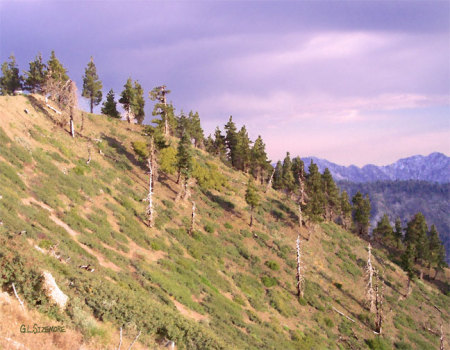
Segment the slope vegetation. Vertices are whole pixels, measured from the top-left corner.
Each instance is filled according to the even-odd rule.
[[[14,300],[7,301],[16,312],[0,313],[0,347],[10,347],[12,342],[30,345],[30,334],[21,334],[16,325],[37,322],[66,326],[68,333],[39,336],[46,348],[71,349],[82,345],[86,348],[115,348],[119,342],[119,328],[123,328],[124,344],[128,344],[141,332],[137,347],[159,348],[172,339],[180,349],[434,349],[439,346],[439,337],[426,329],[435,331],[449,322],[449,298],[427,281],[415,281],[410,297],[405,298],[407,277],[401,269],[389,261],[382,250],[374,249],[375,265],[384,280],[384,324],[381,338],[373,333],[373,317],[364,305],[364,270],[368,243],[333,223],[310,224],[299,230],[295,203],[276,191],[258,188],[262,199],[255,213],[255,225],[249,228],[250,213],[244,199],[247,175],[232,170],[201,150],[195,150],[196,161],[220,180],[213,185],[200,182],[190,191],[198,209],[193,235],[188,234],[192,203],[176,199],[179,188],[173,175],[161,173],[155,187],[156,220],[154,229],[145,226],[145,214],[148,176],[146,167],[133,152],[131,142],[145,140],[141,127],[98,115],[84,114],[83,128],[73,140],[66,129],[56,125],[51,111],[46,109],[38,96],[0,97],[0,221],[0,287],[13,299],[12,283],[27,306],[23,314]],[[44,270],[50,272],[69,299],[66,309],[62,310],[51,302],[43,290],[41,277]],[[296,297],[296,263],[295,242],[298,234],[302,236],[303,266],[305,270],[305,295],[301,300]],[[76,130],[81,130],[81,121],[76,124]]]

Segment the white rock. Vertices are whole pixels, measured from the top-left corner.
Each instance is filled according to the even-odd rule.
[[[57,285],[55,280],[51,274],[50,272],[44,271],[43,270],[44,283],[44,287],[50,299],[54,302],[62,309],[64,309],[66,305],[68,300],[68,296],[63,293]]]

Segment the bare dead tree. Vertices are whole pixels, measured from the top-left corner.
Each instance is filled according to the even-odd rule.
[[[149,157],[148,161],[149,175],[149,188],[148,197],[147,195],[146,201],[148,201],[148,205],[146,210],[147,222],[147,223],[149,227],[153,227],[153,218],[154,212],[152,199],[153,193],[153,169],[152,162]]]
[[[304,292],[304,278],[302,270],[301,257],[300,236],[299,234],[296,241],[297,262],[297,273],[296,277],[297,281],[297,296],[303,298]]]
[[[75,138],[74,121],[78,114],[78,100],[76,83],[69,79],[65,82],[55,79],[51,77],[52,72],[50,70],[47,74],[46,82],[43,88],[44,95],[49,96],[52,101],[56,103],[60,111],[58,111],[52,108],[58,114],[62,116],[58,122],[62,127],[67,123],[67,119],[69,119],[70,131],[71,136]]]
[[[190,188],[192,187],[193,183],[194,180],[191,178],[186,178],[185,176],[183,184],[180,189],[180,190],[177,195],[175,201],[177,201],[181,199],[185,201],[186,201],[190,198],[191,194]]]
[[[136,342],[141,334],[141,331],[139,331],[139,332],[133,341],[128,348],[128,350],[131,350],[132,347]]]
[[[150,160],[152,163],[152,176],[153,178],[152,181],[154,185],[158,179],[158,164],[156,160],[156,150],[153,136],[150,137],[149,148],[149,156]]]
[[[120,335],[119,344],[117,350],[120,350],[122,343],[122,327],[120,327]]]
[[[445,336],[443,330],[443,325],[441,322],[440,327],[440,350],[445,350],[444,348]]]
[[[375,313],[376,312],[375,301],[375,294],[373,286],[373,281],[374,269],[372,263],[371,245],[369,242],[368,249],[368,258],[365,270],[367,283],[366,286],[366,303],[371,313]]]
[[[302,228],[303,217],[302,216],[302,210],[300,202],[298,205],[298,212],[299,212],[298,216],[299,224],[300,228]]]
[[[384,297],[383,284],[378,277],[378,273],[377,276],[377,282],[375,288],[375,293],[376,298],[375,300],[376,312],[375,327],[375,331],[379,334],[383,333],[382,332],[383,314],[383,301]],[[380,289],[380,285],[381,283],[381,287]]]
[[[275,171],[275,168],[274,168],[272,173],[270,177],[266,188],[264,192],[266,193],[269,189],[271,187]]]
[[[24,305],[23,302],[18,295],[18,294],[15,287],[15,286],[13,282],[12,285],[15,296],[19,302],[20,305],[23,311],[25,311]]]
[[[192,208],[191,221],[191,225],[189,231],[189,235],[192,235],[194,229],[195,221],[196,211],[196,207],[195,202],[192,202]]]

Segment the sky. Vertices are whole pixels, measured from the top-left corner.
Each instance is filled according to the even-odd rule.
[[[342,165],[389,164],[401,158],[417,154],[427,155],[436,151],[450,155],[450,1],[442,1],[166,1],[66,1],[6,1],[0,0],[0,61],[4,63],[13,52],[21,70],[26,70],[39,51],[47,61],[53,49],[81,91],[84,70],[92,55],[103,84],[104,97],[111,87],[119,95],[128,77],[139,81],[147,93],[154,87],[165,83],[172,92],[168,97],[178,112],[198,111],[206,134],[213,133],[216,126],[223,127],[231,114],[239,129],[244,123],[252,140],[261,134],[270,158],[275,161],[283,158],[288,150],[292,156],[316,156]],[[152,101],[146,99],[146,123],[151,121]],[[88,102],[80,98],[81,108],[88,110]]]

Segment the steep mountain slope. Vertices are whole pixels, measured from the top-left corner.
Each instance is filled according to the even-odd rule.
[[[361,168],[353,165],[347,167],[335,164],[326,160],[314,157],[308,157],[302,158],[307,166],[313,160],[318,166],[321,172],[326,168],[330,170],[333,176],[337,181],[364,182],[370,182],[388,180],[392,181],[397,180],[419,180],[432,182],[445,183],[450,182],[450,158],[441,153],[435,152],[427,156],[417,155],[401,159],[392,164],[384,166],[366,165]]]
[[[161,173],[155,187],[156,220],[154,229],[144,225],[148,171],[132,151],[131,141],[146,141],[141,127],[101,116],[84,114],[83,130],[73,140],[65,129],[53,123],[53,113],[44,107],[39,96],[0,97],[0,221],[0,287],[13,299],[12,282],[26,305],[26,312],[0,313],[0,347],[10,348],[12,341],[29,345],[31,335],[23,333],[11,326],[29,322],[42,322],[65,326],[73,335],[70,341],[63,341],[61,334],[40,335],[45,348],[72,349],[74,344],[91,348],[110,349],[117,347],[120,326],[128,344],[141,332],[138,343],[155,349],[172,339],[182,349],[360,349],[376,347],[410,349],[436,349],[440,339],[425,328],[436,330],[449,321],[449,298],[439,291],[448,280],[448,270],[435,281],[415,281],[411,296],[404,298],[408,278],[399,267],[388,260],[383,249],[374,249],[375,265],[383,277],[385,298],[383,338],[373,334],[373,318],[364,305],[364,268],[367,257],[367,242],[332,223],[311,224],[299,231],[295,203],[280,193],[260,187],[261,204],[256,211],[254,228],[249,228],[249,209],[243,200],[248,176],[234,171],[201,150],[195,150],[195,160],[211,173],[208,178],[221,178],[214,186],[199,182],[192,190],[192,198],[197,206],[196,226],[193,235],[188,235],[192,203],[176,199],[179,188],[174,175]],[[67,308],[63,311],[51,303],[43,291],[41,273],[48,270],[69,299]],[[304,300],[295,296],[296,253],[295,241],[299,232],[302,236],[303,266],[306,272]],[[41,318],[35,320],[33,310],[38,310]],[[81,121],[76,121],[76,130],[81,130]]]
[[[358,191],[369,194],[372,206],[371,215],[371,225],[373,229],[384,214],[388,214],[393,223],[398,216],[403,220],[403,226],[418,212],[423,213],[430,227],[433,223],[437,228],[443,242],[447,253],[447,262],[450,262],[450,184],[443,184],[431,183],[423,181],[379,181],[381,182],[361,183],[337,182],[338,185],[342,190],[346,190],[351,197]]]

